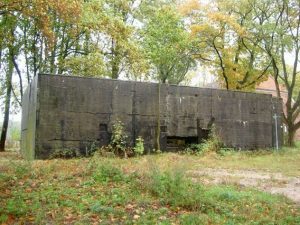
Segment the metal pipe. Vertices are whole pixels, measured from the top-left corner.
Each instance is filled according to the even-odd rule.
[[[278,131],[277,118],[280,116],[277,116],[276,112],[273,117],[275,121],[275,136],[276,146],[276,150],[279,150],[278,137]]]

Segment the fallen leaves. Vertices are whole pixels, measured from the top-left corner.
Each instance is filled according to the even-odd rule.
[[[133,216],[133,219],[136,220],[140,218],[140,216],[136,214],[136,215]]]
[[[94,224],[109,223],[114,224],[137,223],[158,222],[172,224],[180,224],[182,216],[191,217],[199,212],[176,205],[168,204],[150,193],[137,187],[140,183],[130,179],[139,179],[135,177],[131,178],[130,177],[130,172],[125,171],[129,178],[118,182],[98,182],[93,179],[92,172],[88,174],[84,171],[87,166],[88,161],[74,160],[54,160],[53,162],[47,161],[44,166],[35,167],[35,161],[29,175],[23,176],[16,176],[14,183],[10,183],[0,190],[0,215],[5,214],[6,216],[4,219],[0,216],[0,224],[32,224],[45,223],[45,221],[50,224]],[[298,214],[298,211],[292,207],[287,209],[287,203],[282,203],[285,208],[280,214],[276,211],[281,217],[285,217],[288,210],[295,218]],[[244,212],[239,207],[235,207],[231,211],[235,215],[244,216]],[[249,211],[253,210],[254,205],[247,202],[244,206],[244,210]],[[182,163],[179,157],[171,155],[168,162],[175,161]],[[113,163],[121,163],[122,168],[125,168],[127,161],[119,161]],[[263,206],[264,213],[269,213],[273,206],[269,209]],[[131,171],[137,171],[131,161],[127,163],[133,168]],[[137,163],[136,168],[141,167],[141,163]],[[14,177],[14,174],[10,173],[6,176]],[[138,175],[142,177],[146,175],[142,173]],[[259,219],[261,214],[255,214]],[[9,207],[6,203],[10,200]]]

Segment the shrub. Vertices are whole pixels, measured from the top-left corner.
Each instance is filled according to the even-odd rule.
[[[191,144],[186,148],[185,148],[184,152],[187,154],[191,155],[195,154],[198,155],[202,155],[204,152],[205,148],[204,148],[203,144]]]
[[[192,144],[185,149],[185,151],[186,153],[191,154],[202,155],[203,153],[210,152],[219,152],[223,145],[220,138],[217,133],[216,130],[215,126],[212,126],[211,130],[209,134],[208,139],[203,142],[199,144]]]
[[[144,152],[144,141],[142,137],[140,135],[136,140],[136,144],[134,148],[133,149],[135,154],[138,155],[142,155]]]
[[[124,125],[120,120],[116,120],[116,121],[113,125],[112,134],[110,144],[106,146],[102,146],[97,152],[100,156],[108,157],[112,157],[116,156],[123,157],[127,158],[128,157],[134,156],[134,152],[135,153],[133,148],[127,146],[127,136],[125,133],[124,129]],[[138,149],[136,149],[140,151],[138,153],[142,151],[143,145],[142,138],[139,143]]]
[[[120,120],[116,120],[116,121],[113,125],[112,135],[111,140],[111,144],[112,146],[122,150],[125,149],[126,145],[126,142],[127,136],[124,132],[124,125]]]
[[[204,141],[201,145],[204,152],[210,151],[214,152],[218,152],[222,146],[223,145],[220,138],[217,133],[216,130],[215,126],[212,126],[211,131],[210,131],[208,139]]]
[[[85,156],[92,156],[99,148],[99,142],[97,141],[89,141],[84,143],[85,147]]]
[[[128,138],[124,131],[124,125],[120,120],[116,120],[116,121],[113,125],[112,135],[110,144],[108,147],[115,155],[124,156],[126,159],[128,156],[128,154],[132,154],[132,149],[128,148],[127,145],[127,138]]]

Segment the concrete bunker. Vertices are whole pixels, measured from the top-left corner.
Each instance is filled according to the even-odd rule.
[[[48,158],[56,150],[70,149],[84,154],[88,146],[96,141],[100,146],[108,144],[111,136],[113,123],[118,119],[122,121],[128,138],[128,143],[133,146],[137,137],[141,136],[144,140],[146,150],[151,151],[156,146],[156,136],[159,118],[161,150],[176,150],[176,146],[191,143],[200,143],[207,137],[213,123],[224,144],[229,147],[246,149],[269,148],[275,146],[275,125],[273,116],[282,114],[282,99],[274,98],[270,95],[253,93],[162,84],[152,83],[69,76],[40,74],[34,78],[23,97],[21,152],[28,158]],[[282,137],[281,120],[277,119],[277,134],[279,147],[282,143]],[[160,87],[160,94],[157,93]]]

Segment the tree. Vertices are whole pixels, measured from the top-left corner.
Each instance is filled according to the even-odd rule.
[[[90,35],[93,39],[90,44],[91,50],[92,53],[103,57],[104,75],[117,80],[122,73],[129,77],[136,77],[144,73],[147,68],[141,48],[137,40],[137,28],[135,25],[136,19],[135,14],[139,9],[139,0],[91,0],[86,3],[81,21],[81,26],[88,30]]]
[[[275,81],[278,97],[281,97],[280,84],[283,84],[287,91],[287,99],[285,103],[285,111],[283,114],[283,120],[287,126],[288,136],[287,144],[290,146],[294,146],[294,137],[296,132],[300,127],[300,122],[298,117],[300,112],[300,93],[296,85],[299,78],[299,63],[300,41],[300,1],[296,0],[286,1],[288,0],[279,0],[269,5],[264,11],[269,12],[271,7],[273,14],[269,15],[268,23],[264,28],[264,49],[268,54],[272,62],[273,74]]]
[[[283,115],[283,121],[287,125],[288,133],[287,145],[294,146],[294,138],[296,130],[300,128],[300,122],[298,118],[300,111],[300,94],[297,88],[299,73],[300,29],[300,2],[297,0],[279,0],[275,1],[267,0],[260,1],[256,0],[233,0],[229,1],[217,0],[210,6],[209,11],[202,7],[193,18],[192,29],[194,34],[198,36],[200,43],[204,43],[208,53],[206,62],[212,65],[224,85],[228,89],[252,89],[269,74],[274,75],[278,98],[281,94],[280,86],[283,85],[286,89],[288,94]]]
[[[1,95],[4,96],[6,120],[8,124],[9,108],[12,103],[11,96],[18,102],[20,106],[24,88],[23,87],[28,85],[32,77],[39,73],[64,74],[68,73],[86,76],[109,76],[113,78],[119,78],[120,74],[136,78],[142,74],[147,68],[141,47],[137,40],[137,30],[134,24],[135,18],[135,11],[139,11],[139,1],[129,0],[91,0],[87,1],[77,0],[63,0],[59,1],[53,0],[32,0],[2,0],[0,4],[0,69],[6,73],[1,73],[2,86]],[[6,18],[10,18],[15,22],[13,27],[6,22]],[[16,74],[18,86],[12,83]]]
[[[141,32],[142,42],[146,56],[149,62],[153,79],[159,80],[158,89],[158,103],[157,118],[156,141],[156,148],[160,151],[160,109],[161,83],[165,83],[178,84],[185,79],[185,77],[190,68],[196,65],[193,56],[193,45],[194,43],[190,37],[190,35],[185,28],[183,18],[176,9],[174,4],[167,4],[172,2],[167,1],[165,2],[159,1],[159,9],[157,6],[158,2],[146,1],[147,6],[143,8],[144,17],[143,18],[144,26]]]
[[[145,26],[142,31],[143,40],[143,44],[147,58],[152,66],[152,72],[155,78],[164,83],[169,83],[178,84],[185,79],[185,76],[189,70],[195,65],[195,61],[193,57],[193,51],[194,43],[189,34],[185,28],[183,19],[173,6],[163,6],[158,9],[150,16],[145,21]]]
[[[193,33],[198,39],[199,44],[206,50],[206,54],[202,55],[200,59],[203,64],[213,68],[214,73],[218,76],[221,85],[227,89],[246,90],[253,90],[256,84],[265,80],[271,68],[271,61],[261,47],[262,37],[255,27],[261,25],[268,19],[262,15],[256,14],[256,7],[259,7],[256,0],[217,0],[202,7],[198,6],[197,13],[193,12],[191,19],[191,29]]]
[[[80,0],[71,1],[67,0],[59,1],[48,1],[44,4],[42,0],[33,2],[31,7],[37,10],[39,13],[31,12],[30,16],[25,16],[28,14],[22,13],[22,21],[19,26],[20,31],[19,34],[23,41],[22,51],[25,61],[27,80],[29,81],[32,73],[33,77],[42,72],[55,74],[64,72],[64,60],[71,55],[79,54],[77,53],[82,49],[78,49],[78,44],[81,40],[83,33],[78,27],[78,21],[79,21],[82,9],[82,5]]]
[[[2,40],[1,47],[1,51],[2,53],[5,47],[9,50],[3,54],[5,54],[2,59],[7,61],[7,63],[2,69],[4,74],[5,74],[3,87],[4,86],[5,91],[4,106],[4,116],[1,133],[0,142],[0,152],[5,151],[5,143],[6,139],[9,120],[10,108],[11,101],[12,85],[12,77],[14,69],[14,65],[13,63],[15,55],[15,41],[13,35],[16,28],[16,19],[10,15],[6,15],[3,19],[1,26],[2,30],[4,25],[6,27],[8,32],[5,37],[6,41],[4,42],[4,38]],[[5,45],[7,46],[4,46],[4,43],[7,43]]]
[[[25,56],[27,72],[27,85],[30,80],[30,72],[33,71],[34,75],[45,68],[47,55],[45,54],[52,48],[54,41],[55,33],[52,29],[52,22],[58,19],[66,22],[77,17],[72,14],[80,11],[78,1],[72,1],[68,0],[60,1],[51,0],[47,1],[41,0],[32,1],[28,0],[17,0],[15,1],[5,0],[0,3],[0,67],[3,82],[2,86],[5,90],[4,103],[4,117],[1,135],[0,146],[0,151],[4,151],[10,110],[12,102],[11,96],[13,95],[17,102],[21,103],[16,93],[20,93],[21,100],[23,93],[23,74],[20,69],[19,62],[20,57]],[[16,91],[12,81],[13,81],[14,70],[19,78],[19,91]]]

